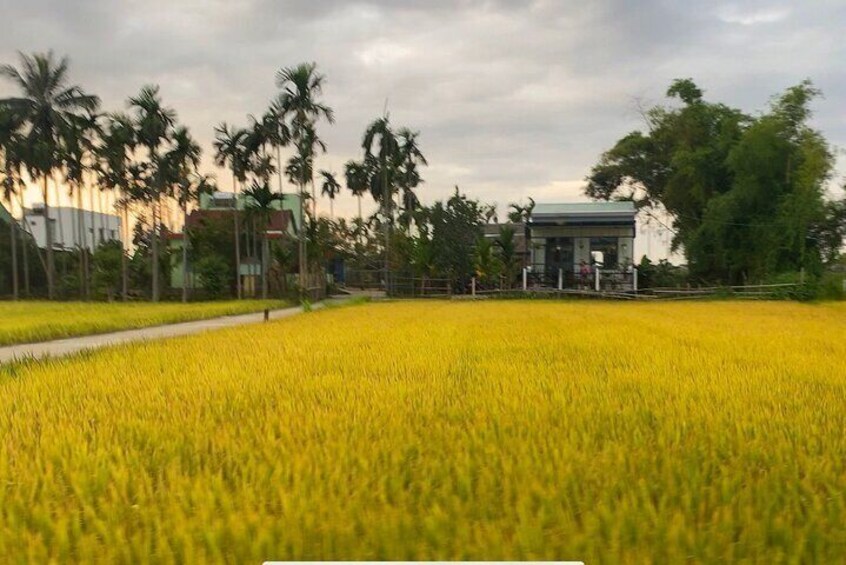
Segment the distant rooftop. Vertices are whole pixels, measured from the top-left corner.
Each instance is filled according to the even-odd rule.
[[[629,201],[615,201],[611,202],[584,202],[562,203],[537,203],[533,209],[532,216],[550,215],[591,214],[634,214],[635,210],[634,202]]]
[[[594,226],[599,225],[634,226],[635,222],[636,209],[632,201],[615,201],[613,202],[585,202],[563,203],[540,203],[536,204],[528,221],[529,227],[556,226],[566,225],[571,226]]]

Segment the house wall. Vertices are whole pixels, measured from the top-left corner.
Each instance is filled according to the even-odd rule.
[[[590,249],[590,241],[592,237],[618,237],[617,248],[619,265],[629,265],[633,264],[634,246],[634,240],[631,227],[609,226],[572,227],[556,226],[533,228],[531,232],[530,248],[531,252],[530,262],[535,271],[544,271],[545,265],[547,238],[560,237],[569,237],[573,239],[574,252],[573,271],[578,274],[582,260],[590,265],[591,260]]]
[[[85,231],[84,236],[81,241],[78,231],[79,209],[68,207],[50,208],[51,230],[55,247],[71,249],[78,246],[88,250],[92,250],[92,232],[93,234],[95,247],[106,241],[119,241],[121,232],[121,219],[115,215],[93,212],[81,210],[84,217]],[[42,248],[46,247],[46,219],[41,210],[27,209],[25,214],[28,230],[32,232],[37,245]]]

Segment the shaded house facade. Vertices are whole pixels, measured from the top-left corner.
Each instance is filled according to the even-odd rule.
[[[568,281],[581,272],[583,262],[593,270],[598,269],[604,272],[630,272],[634,262],[634,240],[636,232],[635,214],[636,210],[633,202],[591,202],[587,203],[564,203],[536,204],[525,226],[525,235],[530,255],[529,262],[531,271],[538,275],[542,274],[548,279],[556,279],[560,270]]]
[[[199,208],[192,211],[188,216],[182,233],[172,233],[168,235],[172,261],[170,282],[172,288],[181,289],[187,282],[188,288],[202,288],[202,283],[193,271],[189,262],[187,274],[187,281],[183,280],[182,249],[185,239],[184,230],[201,229],[206,225],[223,223],[227,226],[234,223],[233,213],[237,210],[240,215],[241,233],[241,262],[239,275],[244,293],[248,296],[256,294],[261,286],[262,269],[270,267],[261,265],[261,253],[259,245],[254,245],[255,251],[250,253],[249,242],[260,243],[263,234],[259,232],[252,234],[247,221],[250,206],[249,197],[244,195],[224,192],[201,195]],[[296,238],[298,232],[299,196],[294,194],[285,194],[282,201],[273,202],[274,211],[269,214],[265,234],[270,242],[286,237]]]
[[[49,207],[49,221],[54,250],[81,248],[92,251],[105,242],[120,241],[122,231],[121,220],[117,215],[98,212],[71,207]],[[44,205],[38,203],[24,210],[24,220],[28,232],[32,234],[37,245],[44,249],[47,244],[47,221]],[[84,222],[84,233],[79,233],[80,221]]]

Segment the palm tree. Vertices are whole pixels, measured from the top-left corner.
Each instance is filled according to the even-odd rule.
[[[163,157],[166,171],[165,175],[166,183],[174,187],[174,193],[182,215],[183,228],[182,257],[183,280],[182,285],[182,302],[186,303],[188,299],[188,262],[189,232],[187,228],[188,208],[190,204],[198,199],[200,193],[209,191],[211,187],[211,182],[208,178],[198,174],[197,169],[200,163],[201,151],[200,146],[193,140],[185,127],[176,127],[172,137],[172,147]]]
[[[176,116],[173,110],[163,106],[158,86],[144,86],[138,96],[130,98],[129,105],[135,113],[135,133],[138,144],[147,149],[147,182],[145,188],[146,193],[142,199],[151,205],[152,229],[151,247],[152,251],[152,302],[158,302],[160,298],[160,278],[159,251],[162,208],[162,197],[167,189],[164,169],[161,154],[163,147],[171,138]]]
[[[380,203],[384,219],[384,240],[385,252],[384,275],[386,289],[390,290],[389,281],[390,268],[389,263],[390,233],[393,216],[394,173],[398,154],[398,145],[396,137],[391,129],[388,116],[385,116],[374,121],[366,130],[362,144],[365,154],[365,162],[373,162],[378,163],[378,175],[374,174],[371,178],[371,191],[376,201]],[[378,152],[374,153],[374,146],[378,140]]]
[[[322,93],[325,76],[317,72],[316,63],[304,63],[295,67],[283,68],[278,71],[276,77],[277,86],[281,91],[274,104],[278,116],[290,118],[290,134],[298,149],[299,171],[303,176],[298,177],[300,212],[300,220],[302,224],[305,214],[303,209],[304,199],[303,194],[306,181],[305,173],[311,168],[308,161],[313,160],[315,146],[318,139],[315,130],[315,123],[322,118],[330,124],[334,123],[334,114],[332,109],[317,99]],[[307,264],[305,231],[301,224],[299,233],[300,287],[306,288],[306,278]]]
[[[14,199],[21,186],[19,158],[16,154],[20,141],[18,131],[20,124],[13,113],[4,107],[0,107],[0,187],[2,187],[2,199],[9,204],[9,212],[12,213]],[[13,300],[18,300],[20,295],[19,286],[19,272],[17,258],[17,235],[16,222],[12,216],[9,222],[10,235]],[[21,245],[26,246],[25,238]]]
[[[240,274],[241,268],[240,235],[238,204],[239,185],[246,180],[246,154],[244,143],[248,134],[246,130],[233,128],[224,122],[215,128],[215,140],[213,144],[215,151],[215,163],[221,167],[229,166],[233,176],[233,192],[235,196],[233,212],[235,241],[236,286],[238,299],[242,299],[242,288]]]
[[[123,301],[128,300],[128,210],[136,178],[130,157],[136,146],[136,139],[133,122],[130,117],[124,114],[111,114],[106,116],[106,122],[101,135],[102,142],[95,152],[96,169],[98,173],[101,186],[108,190],[114,190],[119,195],[115,203],[122,213],[122,256],[121,260],[122,296]]]
[[[282,202],[282,195],[271,191],[268,180],[264,178],[261,182],[253,181],[251,187],[244,192],[247,199],[246,206],[259,222],[259,229],[262,239],[262,298],[266,300],[268,295],[267,275],[269,267],[269,242],[267,238],[267,228],[270,216],[275,209],[274,202]]]
[[[334,220],[334,199],[340,192],[342,187],[336,179],[334,173],[323,170],[319,172],[323,178],[323,181],[321,190],[321,194],[328,197],[330,200],[330,219]]]
[[[347,187],[353,195],[357,197],[358,203],[358,218],[362,220],[362,209],[361,202],[363,194],[367,192],[370,185],[370,172],[364,162],[358,162],[351,160],[345,164],[345,175]]]
[[[89,294],[87,256],[83,244],[85,240],[85,221],[82,207],[83,175],[85,155],[82,140],[82,120],[71,119],[66,122],[61,129],[62,144],[61,149],[61,159],[64,163],[65,179],[69,189],[69,196],[72,202],[76,196],[77,212],[74,221],[74,238],[79,258],[79,289],[81,297],[88,298]]]
[[[0,77],[4,77],[16,84],[21,92],[20,96],[0,100],[0,105],[10,109],[27,127],[23,143],[26,154],[25,161],[31,176],[43,180],[42,191],[46,231],[46,241],[48,298],[52,299],[55,295],[55,266],[53,248],[53,237],[49,214],[48,180],[58,167],[59,131],[62,123],[75,113],[83,111],[94,112],[99,105],[99,98],[85,93],[79,86],[68,84],[69,59],[64,57],[56,61],[52,52],[29,55],[19,53],[21,70],[11,65],[0,66]]]

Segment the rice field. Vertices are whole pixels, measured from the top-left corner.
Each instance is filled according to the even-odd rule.
[[[36,342],[172,323],[260,311],[266,307],[277,308],[286,306],[283,302],[276,300],[253,300],[233,301],[178,303],[113,303],[24,301],[20,302],[0,301],[0,346],[21,343]]]
[[[491,301],[478,303],[410,302],[329,309],[277,322],[152,343],[108,349],[85,357],[0,368],[0,553],[6,562],[258,562],[268,559],[574,559],[594,563],[760,562],[839,563],[846,551],[846,304],[742,303],[623,304],[591,302]]]

